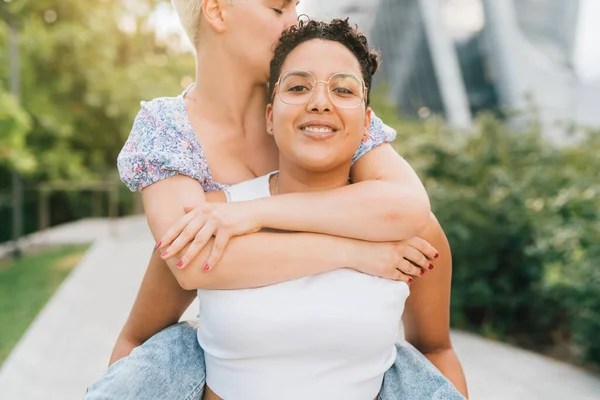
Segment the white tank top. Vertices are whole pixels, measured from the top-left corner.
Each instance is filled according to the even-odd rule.
[[[220,397],[226,400],[312,400],[319,399],[372,400],[378,396],[384,373],[390,368],[396,357],[395,343],[405,302],[409,294],[409,288],[405,283],[382,279],[347,269],[340,270],[255,289],[231,290],[197,290],[200,306],[198,340],[205,352],[208,386]],[[269,196],[269,175],[229,187],[229,201],[243,201]]]

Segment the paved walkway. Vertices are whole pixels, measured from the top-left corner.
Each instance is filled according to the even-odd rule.
[[[103,218],[93,218],[85,219],[61,225],[28,235],[19,240],[19,247],[25,250],[33,247],[80,243],[90,243],[100,239],[119,237],[127,238],[128,234],[136,235],[148,233],[144,220],[137,216],[132,216],[114,220]],[[11,242],[6,243],[0,243],[0,259],[8,256],[13,250],[13,246]]]
[[[69,276],[26,333],[0,371],[0,400],[63,400],[80,399],[87,385],[101,375],[104,370],[114,342],[132,304],[152,247],[152,241],[143,217],[121,219],[112,225],[112,236],[107,222],[96,220],[72,224],[73,230],[69,235],[68,225],[59,229],[56,237],[98,238],[80,264]],[[491,342],[469,334],[453,332],[453,341],[466,372],[472,399],[487,400],[537,400],[587,400],[600,398],[600,378],[563,363],[502,344]],[[194,317],[195,304],[184,317]],[[47,241],[52,242],[49,230]]]

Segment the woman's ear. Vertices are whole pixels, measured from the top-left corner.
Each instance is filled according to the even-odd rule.
[[[363,140],[365,140],[369,138],[370,134],[370,129],[372,118],[372,109],[368,106],[365,113],[365,124],[364,129]]]
[[[219,33],[225,31],[224,11],[224,7],[223,0],[203,0],[202,7],[202,12],[206,21],[206,23]]]
[[[266,108],[266,123],[267,133],[270,135],[274,135],[273,116],[273,106],[272,104],[268,104]]]

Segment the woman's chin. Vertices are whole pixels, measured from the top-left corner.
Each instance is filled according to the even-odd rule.
[[[334,170],[339,164],[339,160],[336,160],[331,157],[321,157],[313,156],[311,157],[302,159],[299,163],[302,169],[313,172],[318,173],[322,173]]]

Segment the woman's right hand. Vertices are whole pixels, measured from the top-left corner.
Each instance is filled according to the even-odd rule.
[[[220,259],[229,241],[233,237],[258,232],[261,228],[259,220],[253,212],[247,202],[235,202],[231,203],[203,203],[197,206],[184,208],[186,214],[161,237],[156,248],[165,249],[160,258],[167,259],[178,253],[190,243],[190,246],[181,257],[177,265],[180,269],[185,268],[191,260],[198,256],[214,235],[215,239],[212,248],[204,264],[204,268],[207,272],[214,267]]]
[[[374,276],[410,283],[415,279],[434,269],[433,261],[439,257],[437,250],[426,241],[418,237],[414,237],[405,241],[391,242],[363,242],[364,246],[359,250],[360,254],[361,265],[353,268],[361,272]]]

